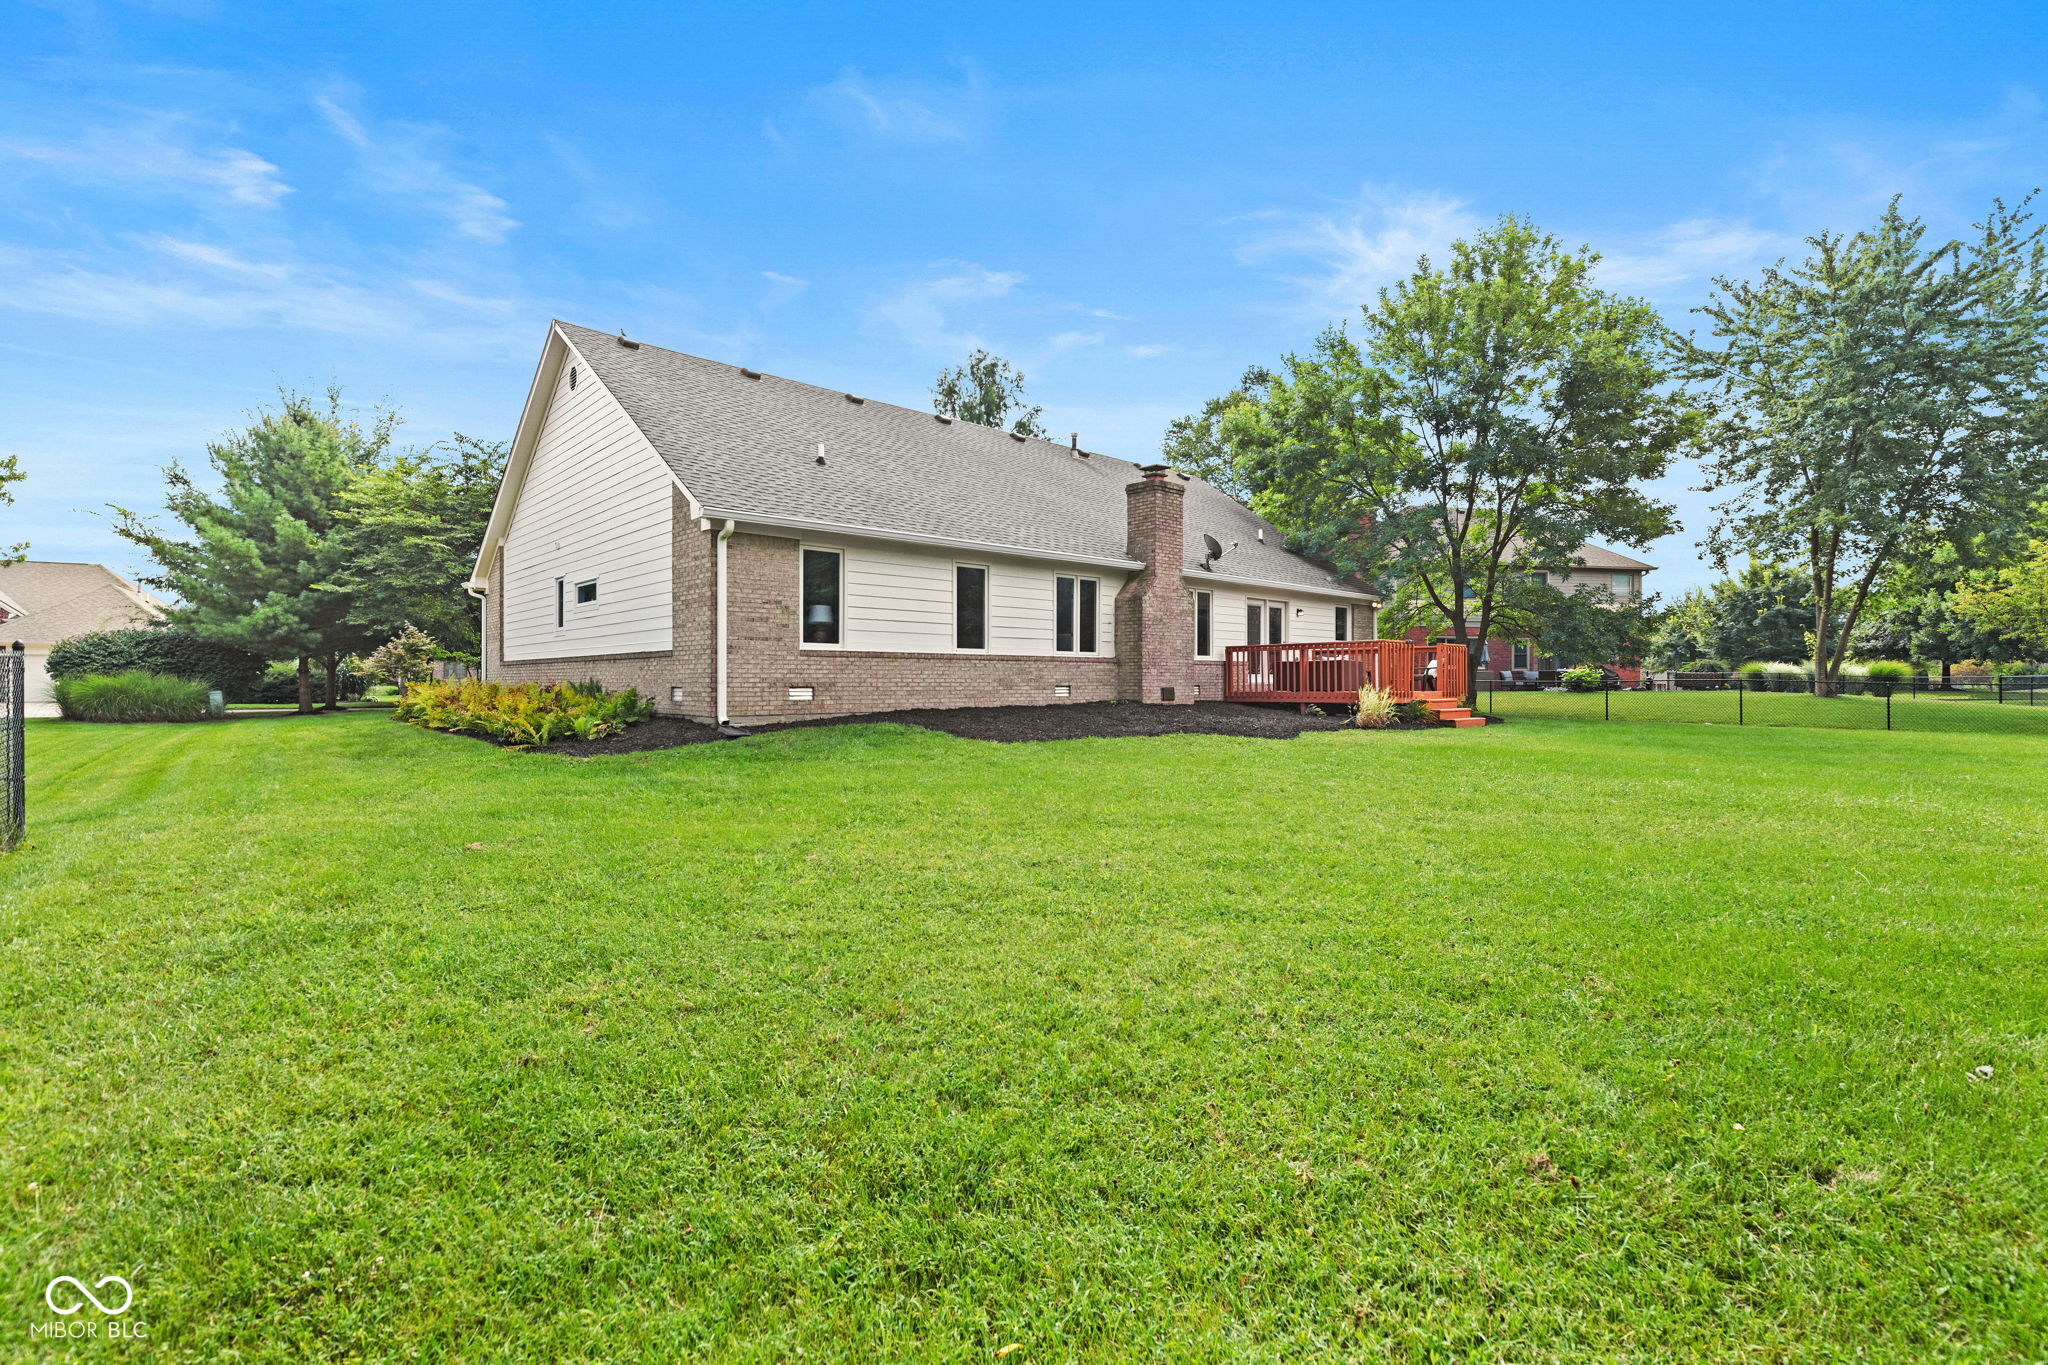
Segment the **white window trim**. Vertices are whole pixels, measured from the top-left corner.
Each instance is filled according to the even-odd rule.
[[[572,582],[570,586],[574,590],[568,600],[568,605],[572,608],[578,608],[586,606],[595,606],[598,601],[595,591],[599,579],[594,578]],[[585,587],[593,588],[593,595],[589,602],[585,602],[580,598],[581,590]]]
[[[1103,599],[1102,581],[1098,576],[1072,573],[1055,573],[1052,578],[1053,598],[1053,656],[1100,657],[1102,653],[1103,632],[1101,620]],[[1059,583],[1061,579],[1071,579],[1075,584],[1075,649],[1061,651],[1058,646],[1058,603]],[[1092,649],[1080,649],[1080,640],[1084,637],[1081,628],[1083,617],[1080,585],[1084,582],[1093,582],[1096,589],[1095,609],[1093,614],[1095,643]]]
[[[1291,619],[1291,602],[1278,599],[1245,597],[1244,604],[1248,610],[1255,606],[1261,611],[1261,635],[1270,626],[1272,608],[1280,608],[1282,626],[1280,640],[1259,640],[1258,644],[1284,644],[1289,642]]]
[[[949,577],[949,599],[952,605],[951,652],[959,654],[982,655],[990,653],[991,621],[991,602],[994,578],[992,566],[980,561],[952,561],[952,571]],[[963,568],[979,570],[983,576],[982,632],[983,643],[979,648],[959,646],[959,570]]]
[[[847,551],[841,546],[799,541],[795,567],[797,604],[796,631],[799,649],[818,651],[845,651],[848,647],[849,627],[846,584],[847,564]],[[838,641],[833,643],[810,642],[805,639],[805,555],[812,551],[838,555]]]

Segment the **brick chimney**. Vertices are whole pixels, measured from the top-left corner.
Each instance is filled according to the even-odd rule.
[[[1117,693],[1119,700],[1180,704],[1194,702],[1193,663],[1195,636],[1193,606],[1184,581],[1184,481],[1163,465],[1140,466],[1141,479],[1127,485],[1127,556],[1144,564],[1116,594]]]

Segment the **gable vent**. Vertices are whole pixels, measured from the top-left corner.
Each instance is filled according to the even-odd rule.
[[[572,391],[576,390],[578,379],[578,367],[571,366],[568,373],[568,388]]]
[[[743,367],[739,367],[739,372],[742,376],[752,380],[757,380],[762,377],[761,372]]]

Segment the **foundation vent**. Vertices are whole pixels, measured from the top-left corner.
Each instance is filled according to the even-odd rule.
[[[788,700],[807,702],[815,699],[815,690],[813,686],[803,685],[793,685],[788,688]]]
[[[1067,684],[1055,684],[1053,687],[1053,695],[1057,698],[1066,698],[1071,696],[1071,686]]]

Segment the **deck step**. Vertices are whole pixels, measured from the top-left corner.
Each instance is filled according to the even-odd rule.
[[[1488,723],[1485,717],[1468,714],[1451,720],[1450,724],[1456,728],[1464,728],[1483,727]]]

